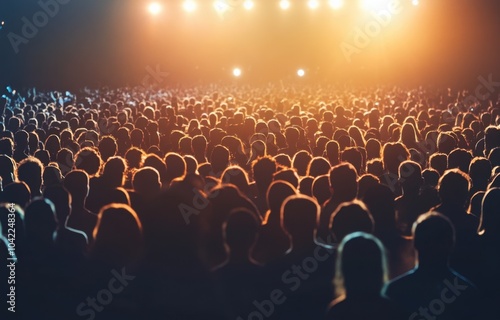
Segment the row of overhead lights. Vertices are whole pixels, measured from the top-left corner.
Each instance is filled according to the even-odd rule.
[[[222,13],[230,9],[240,5],[247,10],[252,10],[255,5],[255,1],[251,0],[217,0],[213,2],[213,7],[217,12]],[[307,0],[306,4],[310,9],[314,10],[319,8],[323,2],[327,2],[330,7],[337,10],[343,7],[345,0]],[[364,8],[382,7],[392,0],[362,0],[362,4]],[[198,2],[195,0],[183,0],[182,7],[185,11],[190,12],[196,11],[198,7]],[[158,15],[163,10],[161,2],[153,2],[148,5],[148,11],[153,15]],[[279,0],[278,5],[283,10],[288,10],[292,5],[292,0]],[[415,6],[419,4],[419,0],[411,0],[411,3]]]

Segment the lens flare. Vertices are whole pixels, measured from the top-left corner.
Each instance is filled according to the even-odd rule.
[[[280,4],[281,9],[285,10],[289,9],[291,5],[290,2],[291,1],[285,0],[281,0],[279,6]]]
[[[239,68],[234,68],[233,71],[233,76],[236,77],[240,77],[242,74],[242,70]]]
[[[215,10],[219,13],[223,13],[227,11],[229,8],[229,4],[225,1],[219,0],[214,2],[214,6]]]
[[[305,71],[302,69],[300,69],[297,71],[297,75],[300,77],[304,77],[305,75]]]
[[[192,12],[196,10],[197,6],[196,2],[192,0],[185,0],[183,4],[183,9],[188,12]]]
[[[319,6],[319,1],[317,0],[309,0],[308,3],[309,8],[313,10],[318,8]]]
[[[153,15],[157,15],[162,12],[162,7],[160,3],[157,2],[153,2],[149,4],[148,9],[149,13]]]
[[[343,5],[343,0],[330,0],[329,3],[330,7],[332,7],[334,9],[340,9]]]
[[[251,10],[254,6],[254,2],[251,0],[246,0],[243,5],[246,10]]]

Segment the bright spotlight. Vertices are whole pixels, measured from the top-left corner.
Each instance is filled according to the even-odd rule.
[[[281,9],[285,10],[289,9],[291,4],[290,5],[290,1],[286,0],[281,0],[279,4],[281,8]]]
[[[234,68],[233,71],[233,76],[238,77],[240,77],[242,73],[241,69],[239,68]]]
[[[149,4],[148,9],[149,13],[153,15],[157,15],[162,11],[162,7],[160,3],[156,2],[153,2]]]
[[[229,7],[228,3],[225,2],[227,1],[219,0],[214,2],[214,7],[217,12],[222,13],[223,13],[229,9]]]
[[[254,6],[254,2],[251,0],[246,0],[243,5],[246,10],[251,10]]]
[[[364,0],[362,4],[365,10],[372,11],[379,11],[387,8],[389,0]]]
[[[304,77],[305,73],[306,72],[302,69],[300,69],[297,71],[297,75],[300,77]]]
[[[419,0],[412,0],[412,4],[415,6],[418,6],[419,4]]]
[[[313,9],[317,9],[319,6],[319,1],[317,0],[309,0],[308,3],[309,8],[315,10]]]
[[[330,0],[329,2],[330,6],[334,9],[340,9],[343,5],[343,0]]]
[[[197,6],[196,2],[193,0],[186,0],[185,2],[184,0],[183,6],[184,10],[188,12],[192,12],[196,10]]]

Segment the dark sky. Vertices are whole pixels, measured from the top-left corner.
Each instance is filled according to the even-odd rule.
[[[231,81],[231,69],[236,66],[242,68],[245,76],[238,81],[251,83],[293,79],[297,68],[305,68],[307,81],[333,81],[354,83],[443,84],[458,86],[477,84],[477,77],[493,73],[493,79],[500,79],[500,0],[420,0],[420,6],[413,7],[410,0],[400,0],[402,11],[391,16],[391,21],[368,37],[366,47],[361,48],[354,46],[353,33],[359,28],[363,30],[376,20],[356,5],[361,1],[350,0],[340,12],[324,7],[314,12],[307,9],[306,0],[295,0],[289,12],[282,12],[277,6],[278,0],[255,0],[256,6],[250,13],[238,7],[222,16],[217,15],[211,6],[212,0],[198,0],[200,6],[196,12],[188,14],[179,9],[183,0],[158,1],[164,3],[164,11],[155,18],[146,12],[147,0],[68,0],[35,36],[19,46],[19,53],[14,53],[8,34],[23,36],[23,16],[33,22],[33,16],[42,9],[36,0],[0,0],[0,21],[5,19],[5,26],[0,32],[0,84],[7,84],[64,89],[85,86],[139,84],[148,74],[148,70],[157,68],[169,74],[164,83],[181,83],[187,85],[202,82]],[[355,48],[348,62],[341,48],[342,44],[344,48]]]

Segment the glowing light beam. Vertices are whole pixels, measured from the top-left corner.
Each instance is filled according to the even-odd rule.
[[[153,15],[157,15],[161,13],[162,9],[162,7],[160,3],[156,2],[153,2],[148,5],[148,9],[149,13]]]

